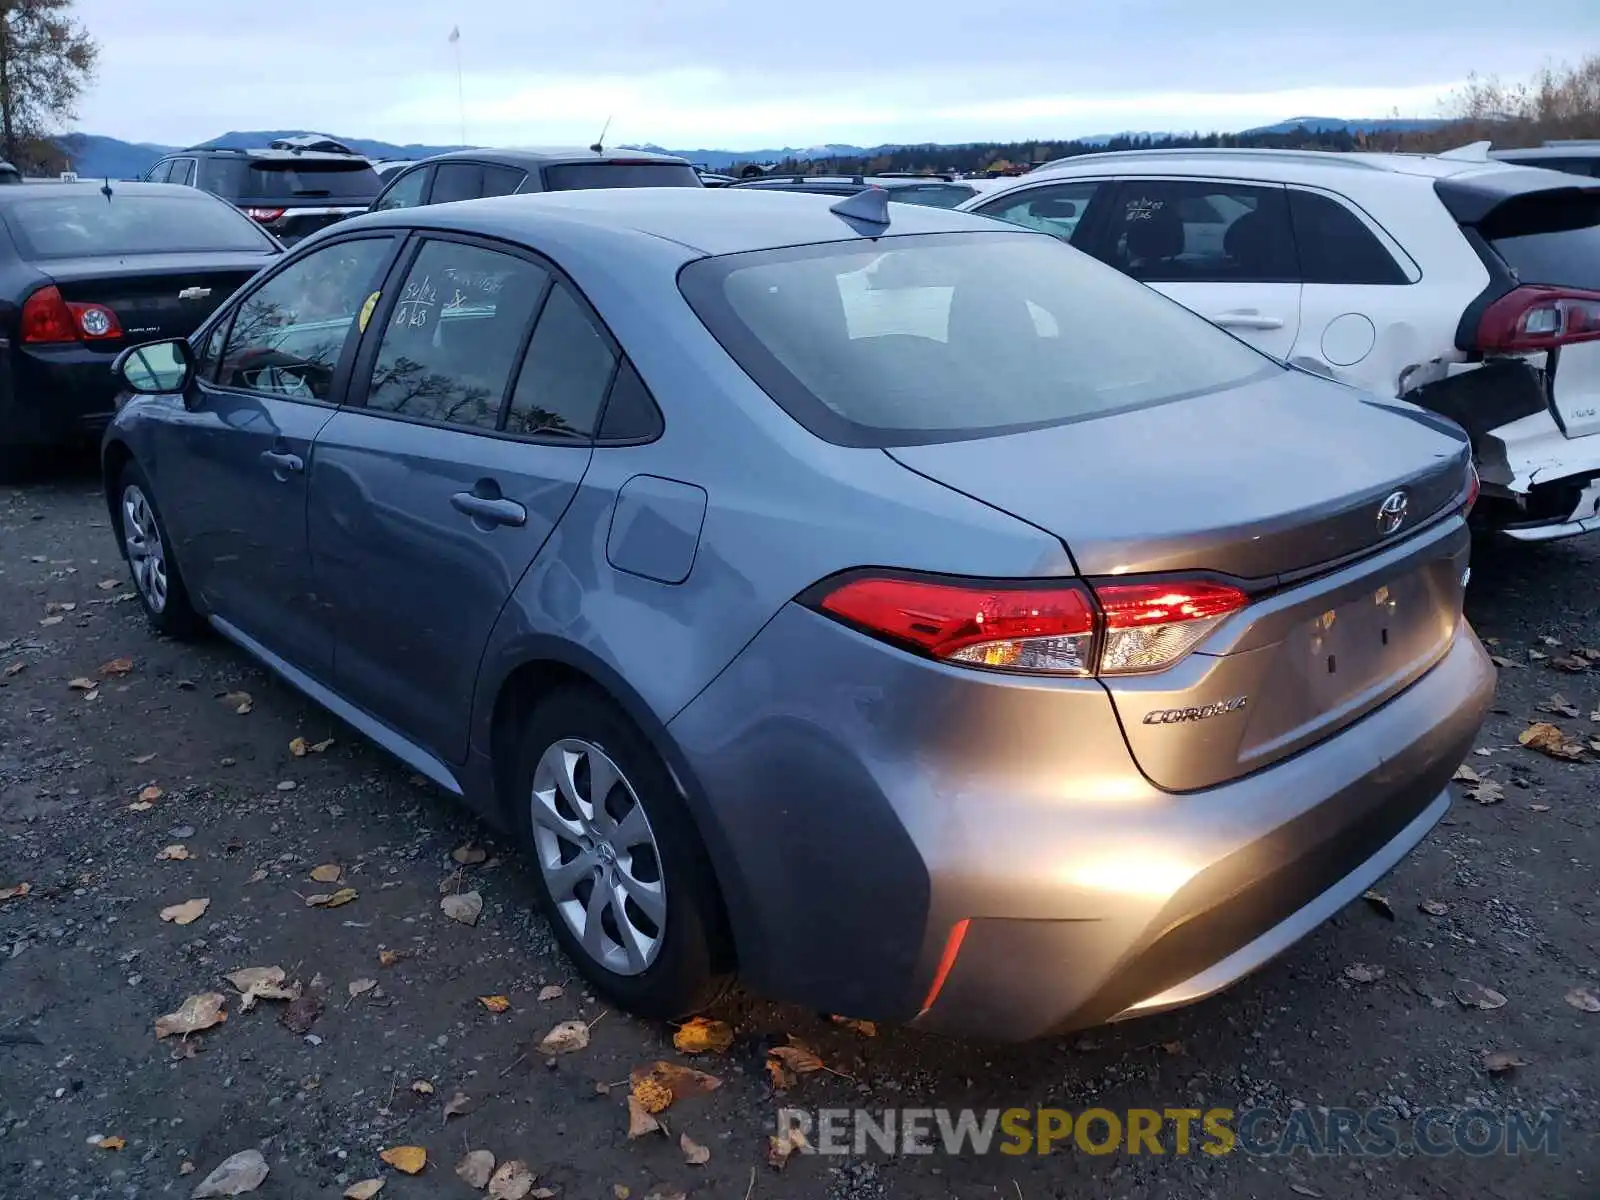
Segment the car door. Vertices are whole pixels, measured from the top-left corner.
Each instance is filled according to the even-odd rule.
[[[1301,287],[1285,187],[1277,184],[1230,180],[1139,178],[1121,180],[1096,254],[1108,262],[1267,353],[1286,360],[1294,347],[1299,327]]]
[[[340,694],[442,761],[463,762],[479,659],[505,602],[560,521],[590,464],[595,418],[616,369],[616,349],[573,286],[546,262],[492,243],[432,234],[413,242],[402,283],[391,288],[363,342],[350,406],[336,414],[319,435],[310,483],[310,543],[319,592],[338,607],[335,676]]]
[[[395,235],[373,235],[328,242],[286,264],[241,296],[203,339],[202,368],[181,416],[163,428],[170,455],[158,447],[164,470],[182,469],[182,483],[167,490],[175,509],[169,516],[188,585],[206,610],[281,659],[325,680],[332,664],[334,632],[312,588],[306,531],[306,473],[317,434],[334,413],[345,389],[357,340],[355,331],[400,243]]]

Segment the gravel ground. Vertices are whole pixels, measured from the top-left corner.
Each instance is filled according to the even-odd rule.
[[[527,868],[514,847],[225,644],[157,641],[133,602],[91,471],[80,470],[0,494],[0,895],[26,882],[28,893],[0,902],[0,1196],[31,1198],[185,1196],[230,1154],[257,1149],[270,1169],[260,1197],[337,1197],[358,1180],[384,1178],[383,1197],[479,1196],[453,1170],[469,1148],[528,1163],[545,1195],[612,1200],[622,1197],[1069,1197],[1600,1197],[1600,1017],[1567,1000],[1579,988],[1600,994],[1596,750],[1571,763],[1518,747],[1517,736],[1533,719],[1551,719],[1581,745],[1600,737],[1600,672],[1564,673],[1552,660],[1600,641],[1600,542],[1527,548],[1480,545],[1469,607],[1477,628],[1507,660],[1496,709],[1469,764],[1501,791],[1495,804],[1465,799],[1381,888],[1390,908],[1362,902],[1233,991],[1182,1012],[1020,1048],[946,1041],[887,1027],[868,1032],[738,994],[713,1014],[736,1032],[730,1050],[687,1058],[672,1047],[673,1030],[608,1012],[576,982],[533,909]],[[1333,1108],[1387,1108],[1401,1126],[1430,1107],[1561,1110],[1559,1152],[1515,1156],[1088,1154],[1067,1143],[1048,1155],[794,1155],[780,1172],[766,1161],[778,1107],[1271,1108],[1281,1122]],[[710,1094],[680,1099],[660,1117],[670,1134],[628,1138],[629,1072],[657,1061],[690,1062],[723,1080]],[[156,1018],[211,990],[228,995],[226,1022],[187,1037],[155,1037]],[[245,1013],[225,972],[279,965],[306,999],[261,1001]],[[765,1068],[768,1049],[794,1037],[828,1065],[775,1094]],[[565,1020],[585,1022],[589,1046],[552,1059],[533,1044]],[[411,1145],[428,1151],[425,1172],[410,1178],[378,1158],[381,1149]],[[485,903],[475,927],[447,918],[440,897],[473,890]],[[162,909],[200,898],[210,905],[186,926],[161,920]],[[1504,995],[1500,1008],[1467,1007],[1465,979]],[[339,907],[307,907],[305,896],[357,892]],[[1500,1050],[1521,1064],[1492,1074],[1483,1056]],[[710,1151],[705,1164],[686,1162],[683,1134]],[[451,851],[481,846],[487,861],[459,866]],[[1559,690],[1577,716],[1538,711]],[[339,868],[336,882],[310,878],[321,864]],[[328,747],[296,757],[293,738]],[[458,1090],[471,1111],[445,1114]],[[187,859],[157,858],[181,843]],[[478,999],[508,998],[497,1014]]]

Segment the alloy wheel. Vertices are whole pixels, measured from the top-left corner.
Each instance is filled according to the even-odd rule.
[[[154,511],[142,489],[136,484],[129,484],[123,491],[122,508],[124,543],[136,587],[152,612],[160,615],[165,609],[168,597],[168,579],[165,549]]]
[[[648,818],[633,787],[620,768],[601,748],[581,739],[567,737],[546,748],[535,769],[530,804],[538,865],[560,916],[593,961],[615,975],[640,975],[654,962],[661,949],[667,913],[660,852]]]

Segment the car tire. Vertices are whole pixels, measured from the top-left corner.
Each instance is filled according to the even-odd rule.
[[[532,707],[518,735],[513,799],[519,828],[534,858],[532,874],[540,905],[556,937],[583,977],[611,1003],[638,1016],[667,1020],[687,1016],[713,1003],[731,983],[729,942],[720,898],[701,839],[669,770],[644,735],[608,698],[592,687],[568,685],[551,692]],[[593,795],[597,775],[610,784],[601,798]]]
[[[136,595],[151,625],[162,635],[185,639],[198,635],[205,624],[192,605],[149,482],[135,462],[129,461],[123,468],[117,484],[116,505],[116,527],[124,559],[128,562]]]

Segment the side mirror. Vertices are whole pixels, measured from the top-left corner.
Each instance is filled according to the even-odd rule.
[[[112,369],[126,387],[138,394],[167,394],[185,392],[193,378],[194,366],[191,347],[186,339],[173,339],[131,347],[121,352],[113,362]]]

